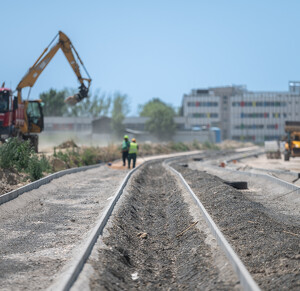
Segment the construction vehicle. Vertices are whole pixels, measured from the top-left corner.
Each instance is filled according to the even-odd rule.
[[[91,79],[82,61],[70,40],[63,32],[59,31],[55,37],[18,84],[16,89],[17,95],[15,98],[11,89],[5,87],[5,82],[0,89],[0,138],[2,142],[9,137],[18,137],[24,140],[29,140],[37,153],[38,149],[38,133],[42,132],[44,127],[42,100],[28,100],[31,88],[32,88],[40,75],[60,48],[63,52],[77,77],[80,84],[79,92],[73,96],[68,97],[65,101],[68,105],[73,105],[88,97],[88,93],[91,82]],[[22,88],[30,87],[27,100],[23,100],[22,95]],[[89,78],[82,78],[78,62],[79,61]],[[58,41],[50,50],[46,55],[46,53],[58,36]]]
[[[285,161],[289,161],[290,157],[300,157],[300,122],[298,121],[286,121],[285,124],[285,132],[287,133],[287,137],[285,145],[284,155],[284,159]]]
[[[268,160],[269,159],[281,159],[281,156],[280,145],[279,141],[275,140],[273,141],[265,141],[264,144],[265,152]]]

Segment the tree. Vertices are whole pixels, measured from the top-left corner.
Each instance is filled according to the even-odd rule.
[[[184,116],[184,108],[183,104],[178,108],[177,112],[177,116]]]
[[[111,114],[111,124],[113,132],[119,137],[122,136],[125,130],[123,123],[124,117],[128,114],[129,110],[128,98],[127,95],[122,94],[118,92],[119,93],[115,93],[113,100],[113,106]]]
[[[146,122],[146,130],[153,134],[157,137],[162,140],[167,140],[171,138],[175,132],[176,126],[174,121],[175,113],[174,109],[170,106],[166,104],[158,98],[154,98],[144,105],[140,107],[141,110],[140,115],[151,118]]]
[[[98,89],[92,97],[91,93],[88,98],[85,98],[74,106],[67,105],[64,101],[68,96],[72,96],[78,91],[74,89],[66,89],[59,91],[54,90],[56,89],[51,89],[48,91],[40,94],[40,99],[45,103],[43,110],[45,116],[65,116],[88,117],[96,117],[102,115],[107,115],[109,111],[111,104],[111,97],[104,94],[103,92],[101,95]]]
[[[75,105],[73,106],[68,107],[68,115],[70,116],[87,117],[96,117],[102,115],[107,115],[109,111],[109,109],[111,105],[111,98],[110,96],[106,96],[103,92],[101,95],[99,90],[97,90],[95,94],[93,96],[89,94],[89,97],[84,99]],[[73,89],[68,89],[69,97],[73,95],[77,92]]]
[[[67,106],[64,101],[67,95],[67,94],[65,90],[57,91],[56,90],[51,88],[49,91],[41,93],[39,97],[43,101],[44,105],[43,112],[45,116],[62,116],[66,114],[67,114]]]

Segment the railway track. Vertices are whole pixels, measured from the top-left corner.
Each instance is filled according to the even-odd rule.
[[[58,280],[57,284],[53,285],[51,289],[56,290],[68,290],[73,286],[72,290],[80,290],[89,288],[94,289],[116,290],[147,289],[195,289],[199,288],[208,289],[240,289],[242,285],[245,290],[259,290],[257,285],[230,246],[200,202],[179,173],[166,164],[162,165],[162,161],[150,163],[137,170],[136,174],[130,173],[125,179],[111,204],[110,208],[102,218],[82,253],[72,267],[72,271]],[[213,243],[207,243],[208,240],[213,240],[205,221],[209,222],[209,226],[228,257],[226,258],[220,249]],[[114,206],[124,190],[126,190],[113,216],[109,219]],[[193,204],[192,197],[200,208],[204,217],[199,216],[200,210]],[[95,245],[98,235],[102,233],[107,223],[107,229]],[[93,246],[94,250],[86,265],[85,263]],[[127,186],[131,174],[135,175]],[[195,218],[188,209],[193,209]],[[229,266],[229,262],[233,264],[233,269]],[[82,269],[83,273],[79,276]]]
[[[82,290],[90,288],[91,290],[168,289],[232,289],[259,290],[258,284],[262,289],[270,290],[286,286],[293,291],[300,287],[299,266],[299,245],[300,227],[288,225],[277,219],[275,214],[270,215],[263,206],[248,199],[249,191],[245,194],[232,188],[216,177],[190,167],[195,161],[177,157],[164,164],[160,161],[149,162],[129,173],[123,172],[115,182],[114,192],[105,193],[106,204],[101,207],[101,217],[94,214],[88,216],[91,221],[87,231],[82,232],[81,245],[67,254],[68,259],[56,265],[50,281],[44,282],[43,289],[56,290]],[[200,161],[218,158],[215,153],[196,156],[195,160]],[[96,185],[102,186],[96,182],[95,174],[88,183],[90,191],[94,191]],[[37,277],[37,285],[28,285],[31,290],[40,288]],[[89,195],[87,191],[84,203],[88,203]],[[117,183],[123,179],[122,185],[117,188]],[[107,186],[109,185],[109,175],[106,174]],[[12,285],[8,290],[19,289]],[[223,251],[217,246],[216,241],[221,245]],[[92,170],[96,175],[97,169]],[[0,265],[0,270],[5,271]],[[5,286],[10,286],[8,281]]]

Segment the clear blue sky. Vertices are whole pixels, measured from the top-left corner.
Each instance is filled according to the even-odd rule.
[[[300,80],[300,37],[299,33],[300,21],[300,1],[268,0],[212,0],[208,1],[194,0],[179,1],[175,0],[127,1],[95,1],[57,0],[47,1],[1,0],[0,30],[1,34],[0,61],[0,82],[6,81],[6,85],[14,89],[25,73],[59,30],[65,32],[70,38],[85,64],[93,80],[92,91],[98,89],[107,93],[119,91],[128,95],[131,105],[131,114],[136,114],[137,104],[143,104],[155,96],[174,106],[180,106],[183,93],[189,93],[191,89],[236,84],[245,84],[249,90],[262,91],[287,90],[289,80]],[[32,89],[31,98],[35,99],[42,92],[51,88],[77,87],[77,81],[63,54],[59,52],[42,74]]]

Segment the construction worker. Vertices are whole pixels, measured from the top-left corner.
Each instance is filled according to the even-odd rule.
[[[126,161],[128,158],[128,154],[130,143],[128,136],[129,135],[125,135],[124,138],[122,145],[122,154],[123,166],[126,166]]]
[[[128,169],[130,169],[131,160],[133,160],[133,168],[135,168],[136,162],[136,160],[138,149],[139,148],[136,142],[136,139],[134,138],[132,138],[132,142],[130,143],[128,155]]]

